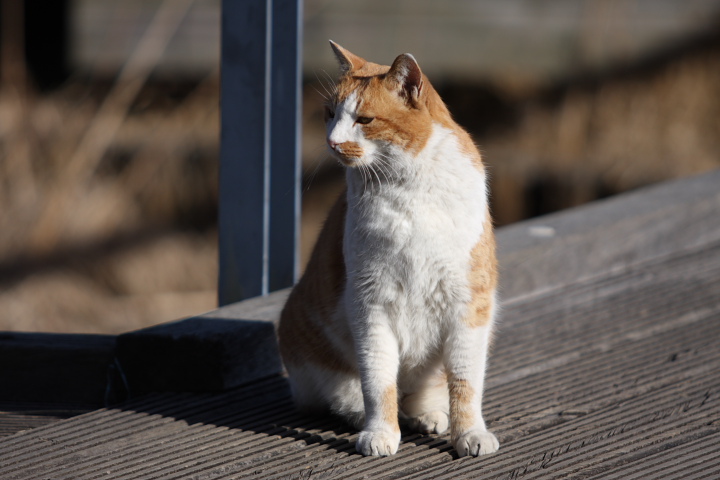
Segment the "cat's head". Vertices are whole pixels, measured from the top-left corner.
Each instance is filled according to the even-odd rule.
[[[348,167],[365,167],[377,162],[386,162],[399,157],[412,157],[424,147],[431,133],[433,121],[427,100],[431,88],[413,55],[403,54],[397,57],[391,66],[383,66],[369,62],[331,41],[331,45],[340,64],[340,77],[326,106],[327,143],[335,157]]]

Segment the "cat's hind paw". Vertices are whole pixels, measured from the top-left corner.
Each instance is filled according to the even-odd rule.
[[[459,437],[455,443],[455,449],[460,457],[467,456],[477,456],[492,453],[499,449],[499,443],[494,434],[486,430],[470,430]]]
[[[426,434],[430,433],[437,434],[441,434],[448,430],[449,424],[449,417],[447,413],[439,410],[426,413],[409,419],[408,423],[410,428],[415,431]]]
[[[364,456],[386,456],[395,454],[397,452],[400,440],[400,432],[380,430],[381,431],[362,431],[360,434],[356,443],[356,450]]]

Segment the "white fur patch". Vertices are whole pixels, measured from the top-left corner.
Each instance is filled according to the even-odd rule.
[[[330,119],[327,125],[327,137],[329,141],[340,144],[349,141],[356,141],[357,135],[354,126],[358,100],[356,93],[352,93],[347,99],[338,105],[335,110],[334,118]]]
[[[412,171],[412,181],[382,184],[369,193],[354,169],[347,169],[348,199],[344,252],[348,271],[348,318],[352,323],[357,317],[365,321],[366,315],[354,309],[353,305],[376,309],[386,315],[398,342],[401,366],[405,367],[424,362],[441,348],[438,342],[448,324],[461,318],[470,298],[468,279],[471,252],[483,232],[486,196],[485,176],[461,150],[453,132],[435,124],[426,148],[414,159],[402,151],[394,152],[392,161],[400,163],[398,167]]]
[[[342,144],[348,142],[352,142],[357,144],[362,148],[364,153],[363,158],[358,161],[359,164],[364,164],[371,160],[378,147],[375,143],[366,139],[361,125],[356,123],[357,118],[358,100],[357,93],[353,92],[342,102],[336,107],[334,118],[330,119],[326,126],[328,143]]]

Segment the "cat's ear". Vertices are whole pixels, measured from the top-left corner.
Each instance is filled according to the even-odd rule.
[[[386,76],[386,81],[389,88],[398,92],[408,103],[417,108],[419,103],[419,99],[423,86],[423,75],[417,62],[413,56],[407,53],[397,56]]]
[[[350,52],[331,40],[329,40],[331,46],[339,62],[341,71],[341,75],[345,75],[359,69],[367,62],[362,58]]]

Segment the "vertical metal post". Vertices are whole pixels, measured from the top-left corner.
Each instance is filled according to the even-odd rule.
[[[219,304],[223,305],[292,285],[296,279],[299,237],[300,180],[300,85],[302,0],[222,0],[222,70],[219,232]]]

